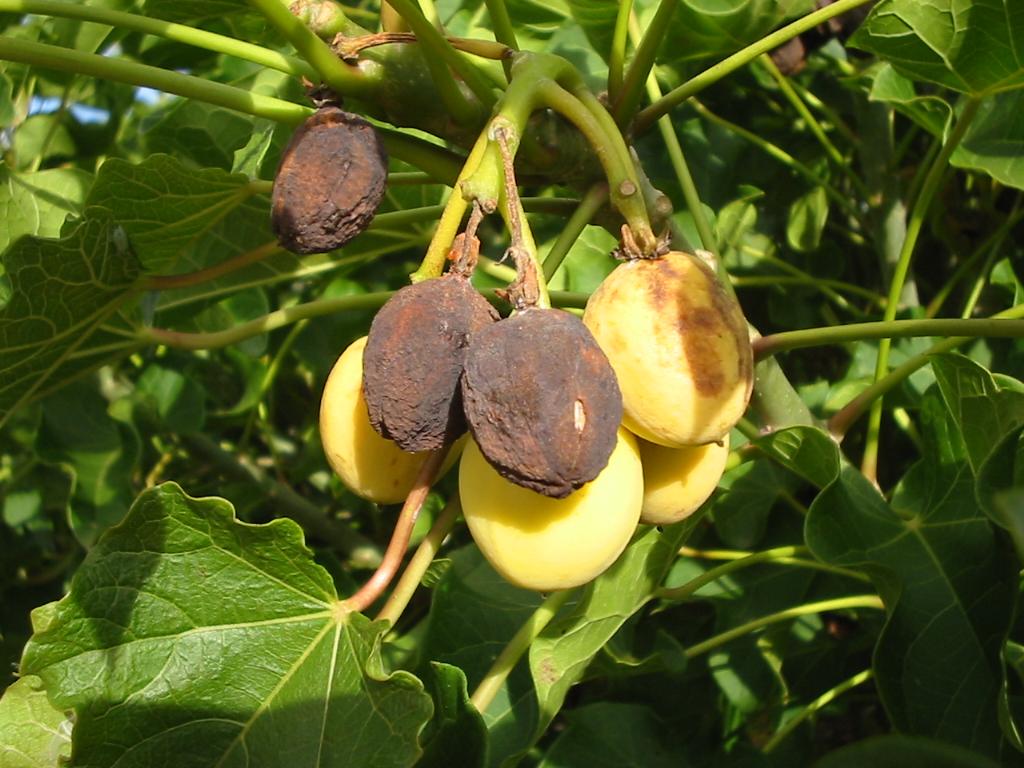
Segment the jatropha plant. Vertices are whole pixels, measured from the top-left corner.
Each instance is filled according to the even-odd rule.
[[[531,3],[524,0],[117,2],[0,0],[0,175],[0,525],[0,641],[9,670],[0,704],[0,767],[345,766],[793,766],[1024,764],[1024,647],[1015,612],[1020,593],[1022,395],[1024,159],[1024,10],[1009,0],[651,0]]]

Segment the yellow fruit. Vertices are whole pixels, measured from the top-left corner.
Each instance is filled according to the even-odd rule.
[[[719,441],[744,413],[752,390],[753,360],[747,325],[740,308],[704,261],[689,253],[671,252],[658,259],[629,261],[617,267],[590,297],[583,319],[612,363],[623,395],[625,427],[646,440],[672,448]]]
[[[648,524],[658,525],[674,523],[687,517],[697,510],[711,495],[724,471],[729,452],[729,439],[727,434],[722,442],[681,448],[669,448],[642,440],[638,441],[644,476],[644,492],[641,521]]]
[[[330,373],[323,392],[320,411],[320,433],[327,460],[344,484],[360,497],[379,503],[395,503],[404,501],[428,452],[406,453],[393,442],[379,436],[371,425],[362,391],[362,360],[366,336],[352,343],[341,355]]]
[[[474,442],[470,441],[463,454],[459,474],[459,487],[464,516],[475,541],[492,566],[508,581],[522,587],[544,592],[577,586],[590,581],[609,567],[623,551],[638,523],[643,492],[643,474],[635,438],[620,428],[616,445],[606,466],[594,480],[561,499],[551,498],[511,483],[500,476],[487,462]]]

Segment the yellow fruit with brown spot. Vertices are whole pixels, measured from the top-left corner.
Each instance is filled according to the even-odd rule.
[[[462,457],[459,475],[459,490],[465,519],[476,543],[491,565],[509,582],[525,588],[545,592],[577,586],[589,582],[612,565],[627,545],[638,523],[643,492],[643,473],[635,437],[620,428],[617,443],[606,466],[595,479],[562,499],[545,496],[505,480],[489,464],[473,441],[468,443]]]
[[[724,472],[729,453],[729,439],[728,434],[720,442],[681,448],[670,448],[642,440],[638,441],[644,476],[644,492],[641,521],[648,524],[663,525],[677,522],[693,514],[711,496]]]
[[[672,448],[720,441],[744,413],[752,391],[753,359],[747,324],[739,306],[707,264],[694,254],[673,251],[658,259],[629,261],[617,267],[590,297],[583,318],[612,364],[623,396],[625,427],[648,441]]]
[[[352,343],[337,360],[325,385],[320,407],[320,434],[327,460],[344,484],[358,496],[377,503],[395,503],[404,501],[428,452],[405,453],[393,442],[379,436],[371,425],[366,404],[362,392],[362,358],[367,339],[363,337]]]

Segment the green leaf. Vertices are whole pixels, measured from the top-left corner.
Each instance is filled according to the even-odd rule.
[[[1002,389],[987,370],[963,355],[947,354],[934,357],[931,364],[944,400],[962,436],[971,465],[976,474],[993,449],[1004,437],[1024,424],[1024,393]]]
[[[70,754],[70,739],[72,724],[68,717],[50,704],[38,678],[27,675],[7,688],[0,700],[0,764],[7,768],[57,768],[65,763]]]
[[[201,430],[205,420],[205,392],[200,384],[179,370],[154,363],[148,366],[143,372],[136,385],[133,396],[150,417],[163,426],[179,433],[197,432]]]
[[[435,718],[424,738],[424,754],[417,763],[417,768],[481,768],[486,764],[487,750],[487,730],[481,715],[470,702],[465,674],[458,667],[434,662],[427,668],[430,672],[424,673],[424,681],[433,696],[435,704]]]
[[[576,603],[565,608],[544,630],[530,647],[529,662],[534,694],[516,687],[511,680],[485,713],[492,738],[492,764],[512,764],[537,741],[560,710],[571,687],[582,678],[588,664],[629,618],[646,604],[655,588],[660,585],[680,546],[700,519],[698,515],[660,531],[655,528],[641,528],[623,554],[613,566],[587,586]]]
[[[1024,101],[1024,90],[1019,89],[987,98],[982,102],[963,139],[951,158],[951,163],[956,166],[985,173],[1002,183],[1020,189],[1024,189]]]
[[[545,755],[538,768],[568,768],[572,767],[603,768],[685,768],[690,764],[679,744],[673,742],[672,735],[650,707],[633,704],[602,702],[578,708],[567,716],[567,724]]]
[[[887,60],[910,77],[935,83],[976,96],[1024,86],[1024,6],[1014,0],[881,0],[849,42]]]
[[[102,216],[85,220],[60,240],[23,236],[4,253],[3,265],[12,287],[12,297],[0,311],[0,426],[4,423],[12,411],[43,387],[61,364],[87,341],[94,331],[130,295],[139,272],[139,264],[129,246],[123,230],[114,226],[108,217]]]
[[[91,179],[89,173],[73,168],[56,168],[33,173],[17,174],[0,165],[0,214],[7,226],[0,231],[0,252],[22,235],[32,235],[42,237],[54,237],[58,236],[68,214],[78,213]]]
[[[816,768],[863,768],[867,766],[874,768],[997,768],[998,764],[977,753],[944,742],[908,735],[891,734],[870,738],[834,751],[815,764]]]
[[[684,62],[730,53],[762,37],[789,17],[803,14],[813,7],[811,0],[680,0],[659,52],[659,63]],[[641,15],[641,26],[646,28],[657,6],[654,2]]]
[[[190,100],[179,100],[172,103],[158,119],[147,126],[144,137],[148,151],[153,154],[166,153],[178,158],[189,160],[201,168],[232,169],[235,153],[247,145],[253,136],[273,134],[274,125],[271,121],[255,119],[221,107]]]
[[[609,56],[616,20],[620,4],[617,0],[568,0],[568,6],[573,19],[585,34],[592,47],[606,62]]]
[[[772,432],[753,441],[756,445],[790,470],[821,489],[838,476],[840,465],[840,454],[834,440],[822,430],[811,427],[798,426]]]
[[[965,460],[956,457],[956,449],[942,444],[956,433],[940,423],[949,418],[934,394],[926,404],[926,444],[934,449],[905,476],[889,504],[866,478],[850,466],[842,469],[838,479],[819,494],[812,505],[805,524],[805,539],[818,558],[840,566],[860,568],[871,574],[887,605],[888,617],[875,649],[874,666],[878,690],[896,729],[936,737],[997,756],[1003,745],[995,711],[1002,682],[1000,652],[1012,615],[1017,586],[1016,568],[975,502],[972,473]]]
[[[297,525],[288,519],[257,526],[238,523],[229,504],[220,498],[193,499],[169,482],[141,494],[124,522],[105,535],[76,573],[69,593],[26,646],[21,669],[42,678],[55,705],[76,710],[74,745],[76,765],[93,767],[279,766],[285,754],[291,763],[321,765],[411,765],[420,752],[417,737],[433,709],[420,681],[407,672],[385,673],[379,651],[386,625],[343,610],[327,572],[314,562]]]
[[[790,206],[786,229],[787,241],[792,248],[800,252],[810,252],[818,249],[828,216],[829,210],[827,197],[823,187],[817,187],[796,199]]]
[[[871,78],[869,97],[872,101],[878,101],[890,104],[896,109],[933,135],[944,138],[947,134],[951,124],[953,115],[953,108],[946,100],[934,95],[919,95],[912,80],[897,72],[890,64],[883,62],[872,68],[866,75]]]
[[[719,482],[719,491],[711,505],[711,513],[715,523],[716,532],[723,542],[731,547],[745,549],[756,546],[764,536],[770,512],[780,494],[788,487],[786,480],[770,460],[761,459],[743,463],[725,472]]]
[[[14,133],[13,150],[19,170],[33,167],[36,162],[43,163],[69,160],[76,155],[76,146],[69,130],[69,119],[62,113],[55,114],[37,114],[31,116],[18,126]]]

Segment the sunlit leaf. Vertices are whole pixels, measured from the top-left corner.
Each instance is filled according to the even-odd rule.
[[[8,687],[0,700],[0,764],[7,768],[59,768],[70,755],[71,720],[64,713],[50,704],[38,678],[27,675]]]

